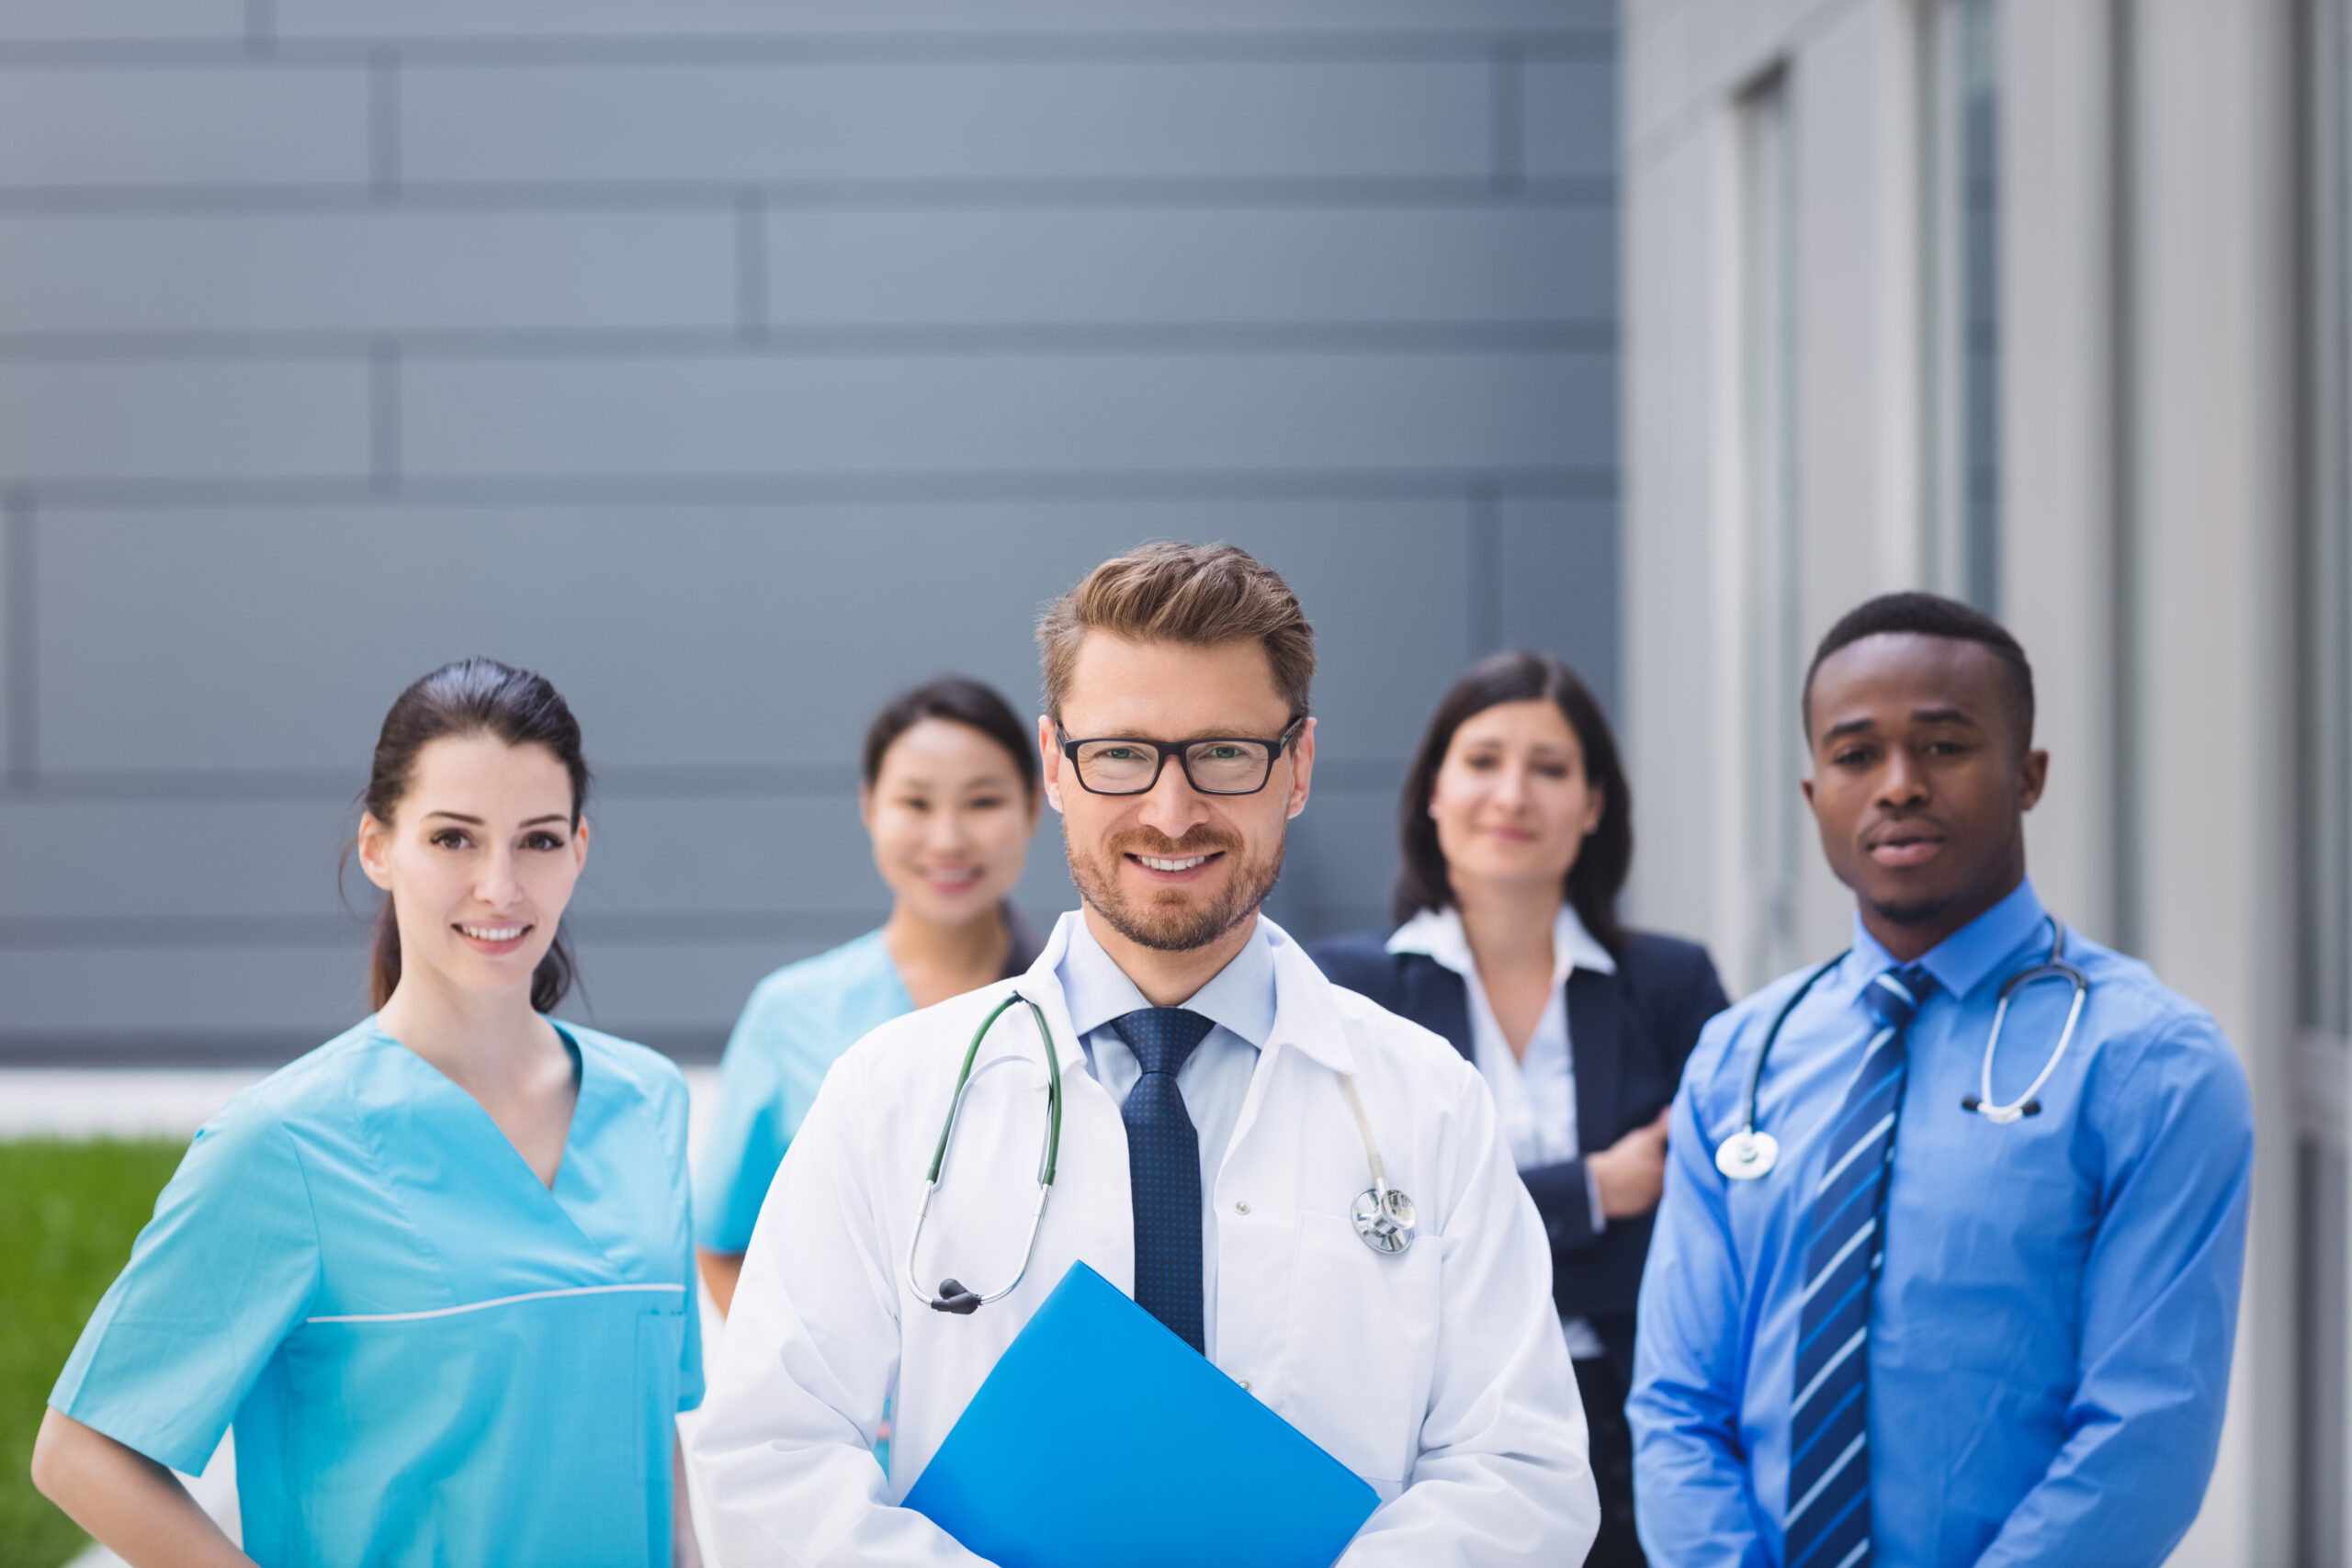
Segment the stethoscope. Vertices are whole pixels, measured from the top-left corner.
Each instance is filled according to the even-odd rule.
[[[2091,982],[2081,970],[2064,960],[2065,929],[2052,918],[2053,940],[2048,958],[2008,977],[2002,985],[1983,1058],[1980,1094],[1964,1096],[1960,1104],[1964,1111],[1979,1113],[1995,1124],[2007,1124],[2041,1112],[2042,1108],[2037,1097],[2064,1055],[2084,1008]],[[2060,978],[2072,987],[2072,1004],[2055,1047],[2038,1076],[2017,1100],[2006,1105],[1995,1103],[1991,1074],[2012,997],[2028,985]],[[1758,1089],[1768,1056],[1788,1018],[1816,983],[1848,956],[1842,953],[1811,973],[1779,1010],[1747,1075],[1740,1128],[1725,1138],[1715,1152],[1715,1164],[1724,1177],[1744,1181],[1759,1179],[1774,1168],[1780,1154],[1776,1138],[1756,1128]]]
[[[968,1045],[930,1168],[906,1256],[906,1278],[914,1295],[936,1311],[967,1314],[1013,1292],[1029,1268],[1057,1173],[1063,1091],[1057,1058],[1046,1016],[1037,1004],[1015,990],[1000,1002],[981,1021]],[[954,1278],[943,1279],[935,1294],[925,1291],[915,1270],[916,1254],[934,1194],[938,1190],[960,1111],[980,1048],[993,1024],[1017,1002],[1028,1007],[1043,1045],[1048,1077],[1046,1129],[1037,1175],[1038,1191],[1020,1268],[1001,1288],[986,1293],[974,1292]],[[1416,1208],[1403,1190],[1389,1185],[1368,1118],[1351,1074],[1336,1074],[1352,1110],[1368,1159],[1374,1184],[1354,1199],[1351,1216],[1363,1244],[1378,1254],[1397,1255],[1408,1249],[1414,1239]]]

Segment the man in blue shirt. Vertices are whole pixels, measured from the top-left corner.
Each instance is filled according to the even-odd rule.
[[[1668,1177],[1640,1299],[1634,1426],[1639,1531],[1652,1563],[1849,1568],[1856,1564],[2160,1563],[2195,1517],[2218,1447],[2236,1314],[2251,1174],[2252,1119],[2243,1072],[2215,1022],[2135,963],[2064,929],[2063,955],[2086,988],[2055,969],[2013,989],[1996,1051],[1987,1049],[2007,980],[2051,962],[2062,931],[2026,879],[2022,816],[2041,795],[2049,759],[2031,746],[2031,671],[2015,639],[1986,616],[1950,600],[1906,592],[1866,603],[1829,631],[1808,674],[1803,707],[1813,772],[1804,784],[1830,867],[1858,898],[1852,948],[1835,962],[1776,981],[1713,1021],[1691,1058],[1672,1111]]]

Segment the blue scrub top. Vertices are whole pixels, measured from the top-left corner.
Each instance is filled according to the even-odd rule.
[[[685,1087],[674,1066],[653,1052],[571,1024],[560,1026],[580,1064],[577,1104],[553,1190],[542,1183],[477,1100],[368,1020],[237,1097],[198,1134],[57,1382],[49,1403],[64,1414],[177,1471],[199,1472],[233,1420],[244,1551],[265,1567],[457,1563],[666,1564],[669,1561],[675,1413],[699,1404],[704,1386],[691,1263]]]
[[[697,1245],[715,1253],[740,1254],[746,1251],[763,1202],[788,1146],[832,1063],[861,1037],[883,1023],[915,1010],[878,929],[840,947],[775,971],[755,987],[724,1051],[718,1110],[695,1172]]]
[[[2091,982],[2075,1037],[2038,1096],[2041,1112],[2001,1125],[1961,1105],[1980,1091],[1984,1051],[2004,980],[2049,956],[2052,926],[2029,882],[1921,958],[1937,981],[1907,1031],[1908,1070],[1885,1199],[1882,1263],[1866,1341],[1871,1561],[1881,1568],[1997,1568],[2041,1563],[2161,1562],[2194,1518],[2216,1455],[2227,1392],[2251,1182],[2253,1131],[2245,1076],[2213,1020],[2134,962],[2068,931],[2066,956]],[[1667,1179],[1640,1295],[1633,1425],[1639,1532],[1653,1564],[1781,1564],[1793,1388],[1815,1194],[1826,1166],[1826,1136],[1878,1024],[1861,991],[1897,962],[1857,923],[1854,946],[1789,1013],[1758,1089],[1757,1126],[1781,1141],[1778,1166],[1758,1180],[1730,1180],[1713,1166],[1716,1146],[1739,1125],[1747,1072],[1800,976],[1771,984],[1711,1021],[1690,1062],[1672,1112]],[[1996,1104],[2021,1095],[2059,1041],[2072,989],[2045,981],[2016,993],[1993,1072]]]

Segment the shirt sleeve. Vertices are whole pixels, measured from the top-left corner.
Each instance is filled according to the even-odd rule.
[[[1440,1247],[1443,1332],[1410,1484],[1372,1516],[1340,1560],[1341,1568],[1378,1568],[1382,1565],[1579,1563],[1596,1539],[1600,1516],[1581,1405],[1550,1288],[1550,1250],[1542,1223],[1512,1162],[1484,1079],[1463,1063],[1455,1123],[1461,1130],[1454,1182],[1443,1233],[1418,1244]]]
[[[1639,1294],[1634,1386],[1626,1409],[1634,1438],[1634,1486],[1639,1535],[1649,1562],[1660,1568],[1697,1565],[1769,1568],[1738,1427],[1745,1337],[1742,1282],[1711,1143],[1703,1136],[1693,1089],[1696,1072],[1687,1077],[1671,1108],[1666,1181]]]
[[[182,1473],[199,1474],[277,1348],[304,1316],[320,1276],[318,1232],[308,1186],[295,1142],[268,1107],[251,1095],[234,1101],[199,1132],[134,1245],[130,1259],[97,1306],[49,1399],[58,1411]]]
[[[695,1240],[702,1248],[724,1255],[746,1251],[763,1201],[780,1165],[791,1134],[780,1066],[779,1018],[763,984],[752,997],[735,1026],[722,1057],[718,1105],[695,1173]]]
[[[2110,1169],[2107,1203],[2082,1281],[2079,1381],[2068,1414],[2069,1437],[1979,1561],[1980,1568],[2064,1562],[2162,1562],[2186,1533],[2200,1505],[2219,1447],[2233,1348],[2251,1189],[2253,1131],[2248,1090],[2235,1055],[2211,1020],[2201,1020],[2133,1063],[2100,1127]]]

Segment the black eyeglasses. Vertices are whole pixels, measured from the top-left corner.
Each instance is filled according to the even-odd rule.
[[[1244,795],[1261,792],[1268,784],[1274,761],[1292,744],[1306,720],[1301,715],[1274,739],[1237,737],[1213,737],[1173,742],[1127,737],[1060,739],[1062,752],[1072,763],[1081,787],[1090,793],[1109,795],[1142,795],[1155,787],[1168,759],[1174,757],[1193,790],[1204,795]]]

